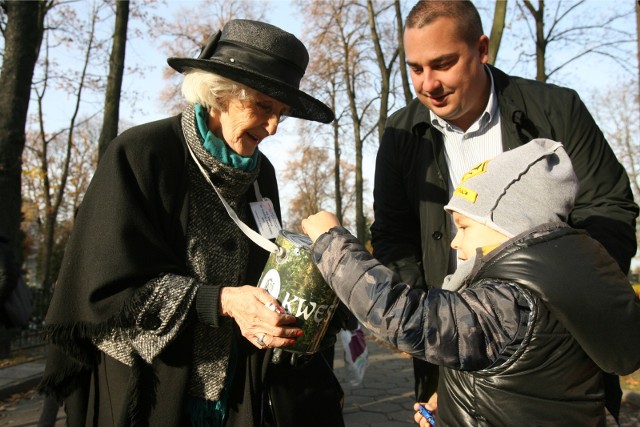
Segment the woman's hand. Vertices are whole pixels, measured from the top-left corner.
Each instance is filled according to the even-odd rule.
[[[284,326],[293,324],[297,319],[293,316],[285,313],[284,309],[280,306],[278,301],[274,298],[264,289],[247,285],[239,287],[222,287],[220,294],[220,314],[233,318],[239,326],[243,336],[260,349],[286,346],[295,343],[294,339],[302,335],[302,329]],[[271,307],[275,307],[272,311]]]
[[[319,212],[310,216],[302,221],[301,225],[304,232],[310,237],[314,243],[320,235],[328,231],[333,227],[341,225],[336,216],[332,213],[324,211]]]
[[[421,426],[419,427],[433,427],[435,424],[435,416],[437,412],[437,393],[434,393],[430,398],[427,403],[420,403],[418,402],[414,404],[414,409],[416,413],[414,417],[415,422]],[[430,416],[426,418],[423,414],[423,408],[430,412],[426,414]]]

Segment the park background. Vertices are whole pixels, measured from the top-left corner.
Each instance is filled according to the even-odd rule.
[[[406,104],[413,95],[400,47],[402,22],[415,1],[383,0],[267,0],[149,1],[47,0],[29,3],[38,10],[41,34],[32,76],[16,75],[15,80],[28,79],[28,99],[22,141],[6,121],[21,103],[4,94],[5,60],[27,46],[9,46],[10,37],[31,36],[39,29],[33,26],[11,29],[11,1],[1,1],[0,17],[2,66],[0,114],[0,232],[11,235],[28,284],[40,296],[30,329],[41,324],[76,212],[102,152],[115,135],[130,127],[176,114],[184,107],[179,91],[182,76],[166,65],[167,56],[196,57],[206,38],[232,18],[260,19],[278,26],[298,36],[309,48],[311,60],[302,88],[328,104],[336,111],[337,121],[327,126],[287,118],[275,134],[259,146],[275,165],[281,189],[284,228],[297,230],[301,219],[321,209],[336,211],[345,225],[366,243],[372,218],[372,192],[376,150],[386,117]],[[637,168],[640,164],[639,6],[636,0],[529,1],[525,0],[489,1],[474,1],[480,11],[486,34],[491,35],[493,55],[490,62],[508,73],[573,88],[581,95],[626,169],[637,201],[640,194]],[[10,173],[14,164],[20,165],[15,178]]]

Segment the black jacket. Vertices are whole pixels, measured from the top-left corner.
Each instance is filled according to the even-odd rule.
[[[371,227],[374,256],[387,265],[394,264],[405,280],[413,283],[425,280],[428,287],[439,287],[449,267],[451,223],[442,207],[449,201],[448,170],[444,154],[442,134],[430,125],[428,110],[417,98],[389,118],[377,156],[374,192],[374,222]],[[515,148],[535,138],[546,138],[562,142],[571,159],[581,188],[569,220],[572,226],[586,230],[605,247],[618,263],[623,271],[627,272],[636,250],[635,221],[638,214],[625,169],[621,166],[597,125],[575,91],[531,80],[508,76],[496,68],[490,67],[499,104],[502,136],[504,150]]]
[[[458,292],[435,289],[425,292],[399,282],[396,275],[373,258],[357,240],[342,228],[335,228],[318,239],[314,247],[314,257],[322,274],[341,299],[368,329],[400,350],[443,367],[438,388],[438,425],[466,426],[563,425],[605,425],[605,394],[602,372],[628,374],[640,368],[640,334],[629,334],[640,327],[640,304],[628,281],[602,246],[585,233],[562,224],[551,224],[536,228],[513,238],[483,257],[480,251],[464,288]]]
[[[449,173],[445,158],[441,133],[430,125],[428,109],[418,99],[414,99],[404,108],[393,114],[388,120],[377,155],[374,188],[374,221],[371,227],[373,255],[401,275],[403,280],[423,289],[440,286],[451,265],[450,252],[451,221],[442,208],[449,200]],[[572,161],[581,188],[569,220],[572,226],[585,230],[605,247],[625,273],[629,270],[631,258],[636,254],[635,222],[638,212],[625,169],[619,163],[601,131],[575,91],[553,85],[507,75],[494,67],[490,67],[500,111],[503,150],[515,148],[535,138],[545,138],[562,142]],[[608,409],[617,416],[621,394],[618,379],[610,376]]]

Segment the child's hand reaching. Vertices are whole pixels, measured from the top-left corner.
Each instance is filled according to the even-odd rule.
[[[313,242],[322,234],[329,231],[333,227],[341,225],[336,216],[332,213],[324,211],[319,212],[310,216],[302,221],[301,225],[304,232],[310,237]]]

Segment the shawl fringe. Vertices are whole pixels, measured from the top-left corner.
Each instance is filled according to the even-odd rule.
[[[38,391],[43,394],[53,396],[60,402],[67,397],[74,391],[83,385],[83,380],[97,364],[99,359],[99,352],[93,343],[93,339],[100,339],[107,336],[114,328],[130,326],[135,320],[135,316],[141,310],[151,291],[138,292],[136,297],[128,300],[119,313],[106,322],[99,324],[93,324],[85,322],[79,322],[71,324],[53,324],[45,326],[43,334],[45,339],[51,346],[48,363],[56,366],[52,373],[47,372],[38,386]],[[141,385],[150,391],[155,390],[157,379],[153,373],[153,368],[136,355],[133,368],[134,374],[129,385],[129,390],[133,390],[136,398],[130,402],[130,410],[132,414],[140,414],[141,419],[147,419],[155,399],[152,403],[149,398],[152,394],[145,391],[137,392]],[[139,402],[145,402],[146,409],[139,409]]]
[[[82,385],[82,379],[84,375],[88,375],[91,371],[81,368],[80,364],[75,363],[69,364],[67,368],[59,370],[54,374],[46,374],[38,385],[37,388],[38,393],[49,396],[53,396],[59,404],[74,391]]]
[[[145,427],[149,425],[148,422],[152,408],[157,404],[156,391],[158,380],[152,366],[147,364],[140,356],[135,355],[128,387],[129,393],[128,412],[132,427],[140,426]]]

